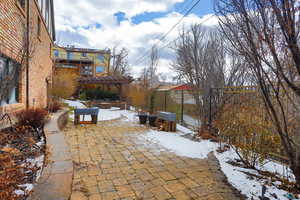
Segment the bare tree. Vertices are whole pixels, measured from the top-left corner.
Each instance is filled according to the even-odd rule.
[[[300,40],[299,36],[300,28],[300,21],[299,17],[300,9],[300,2],[295,0],[284,0],[278,1],[272,0],[268,1],[260,0],[217,0],[216,8],[219,18],[221,30],[233,49],[245,58],[260,88],[261,95],[265,103],[266,108],[273,123],[275,132],[280,136],[282,145],[286,155],[289,159],[290,163],[290,167],[294,174],[299,188],[300,182],[300,143],[299,130],[300,118],[299,114],[300,108]]]
[[[148,75],[150,87],[154,87],[155,84],[159,82],[159,79],[157,75],[157,67],[159,62],[158,51],[157,47],[155,46],[154,45],[151,49],[150,60],[150,64],[148,70]]]
[[[200,118],[203,126],[208,123],[209,115],[209,108],[210,104],[209,100],[210,92],[210,88],[216,88],[223,87],[228,84],[232,85],[235,84],[243,84],[244,80],[244,68],[242,64],[242,60],[237,60],[238,58],[233,59],[232,54],[226,53],[225,43],[223,42],[222,35],[214,28],[208,28],[198,24],[192,25],[187,31],[185,27],[183,27],[179,34],[179,38],[175,43],[173,48],[176,53],[176,60],[173,64],[172,68],[177,72],[179,78],[185,81],[194,87],[193,95],[197,105]],[[228,64],[227,60],[231,61]],[[228,65],[234,65],[232,67]],[[235,76],[238,74],[239,72],[239,76]]]
[[[112,59],[112,66],[110,72],[111,74],[116,75],[126,76],[130,75],[130,69],[128,61],[128,57],[129,53],[128,49],[124,48],[124,47],[119,50],[118,51],[118,46],[116,46],[113,48]]]

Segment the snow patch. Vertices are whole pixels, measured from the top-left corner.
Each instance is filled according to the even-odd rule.
[[[191,134],[194,133],[193,131],[185,127],[178,124],[177,125],[177,131],[187,134]]]
[[[262,192],[262,187],[265,183],[266,179],[264,182],[256,179],[249,179],[248,175],[242,172],[247,172],[253,174],[258,175],[257,171],[255,170],[242,168],[229,164],[228,161],[235,159],[239,158],[238,157],[235,152],[231,149],[227,151],[223,153],[219,153],[215,152],[215,155],[218,159],[222,170],[228,179],[229,183],[230,183],[236,188],[241,191],[241,193],[247,196],[249,200],[259,200],[259,196],[261,196]],[[276,199],[273,195],[275,194],[278,198],[279,199],[286,199],[283,194],[287,194],[287,192],[283,190],[279,189],[274,186],[267,186],[266,184],[267,190],[265,196],[271,199]],[[280,166],[282,168],[286,167],[284,166],[276,163],[278,168]],[[278,182],[277,180],[276,185],[280,184],[279,180]],[[272,171],[276,171],[273,169],[269,170]],[[273,164],[275,163],[273,162],[269,162]]]
[[[217,144],[207,141],[196,142],[186,138],[182,137],[183,134],[177,133],[173,133],[165,132],[150,130],[150,131],[145,134],[147,135],[141,136],[146,140],[151,141],[155,143],[159,144],[180,156],[183,156],[193,158],[198,158],[202,159],[207,158],[207,156],[210,152],[215,150],[217,148]]]
[[[86,106],[84,104],[79,101],[64,100],[65,103],[72,107],[77,108],[86,108]]]
[[[131,111],[125,110],[121,110],[120,108],[114,107],[109,108],[111,109],[99,109],[98,120],[99,121],[105,121],[118,119],[122,117],[123,116],[127,117],[126,121],[135,121],[135,113]],[[68,104],[70,106],[76,108],[86,108],[86,106],[80,102],[78,101],[65,100],[64,102]],[[91,121],[91,117],[90,116],[86,116],[85,115],[84,120],[89,121]],[[71,114],[70,116],[73,121],[74,119],[74,115]],[[81,116],[81,120],[83,120],[83,116]]]

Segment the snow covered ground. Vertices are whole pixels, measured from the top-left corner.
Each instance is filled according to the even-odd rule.
[[[99,109],[98,120],[99,121],[104,121],[118,119],[124,116],[128,119],[125,119],[129,121],[133,121],[136,119],[136,115],[134,112],[126,110],[121,110],[118,108],[113,107],[109,109]],[[82,103],[79,101],[75,101],[65,100],[64,102],[68,104],[70,107],[79,108],[86,108],[86,106]],[[91,117],[89,116],[85,116],[85,120],[91,121]],[[72,115],[69,116],[73,119],[75,117]]]
[[[222,170],[227,177],[229,182],[243,194],[247,196],[249,200],[258,200],[260,195],[262,191],[262,187],[265,181],[249,178],[244,172],[252,173],[253,174],[258,175],[258,172],[254,170],[237,167],[230,164],[227,162],[238,158],[236,154],[233,150],[229,150],[223,153],[217,153],[218,144],[211,142],[207,140],[202,140],[199,142],[193,141],[187,138],[183,137],[184,133],[173,133],[150,130],[146,135],[140,136],[140,139],[144,139],[146,144],[150,145],[153,143],[160,145],[166,148],[180,156],[186,156],[186,157],[203,159],[207,157],[210,152],[214,152],[215,155],[219,161]],[[266,196],[273,200],[278,199],[282,200],[287,199],[284,195],[288,193],[283,190],[276,188],[274,185],[279,185],[280,181],[271,186],[267,186]],[[264,166],[260,168],[260,169],[281,174],[286,170],[286,166],[271,161]]]
[[[185,134],[181,133],[171,133],[159,131],[151,130],[150,131],[145,134],[146,135],[141,135],[140,137],[148,141],[150,141],[154,144],[159,144],[180,156],[184,156],[194,158],[199,158],[203,159],[207,157],[208,153],[215,150],[218,146],[214,143],[207,141],[196,142],[191,140],[187,138],[181,137]]]

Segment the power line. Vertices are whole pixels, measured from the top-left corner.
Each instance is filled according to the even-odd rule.
[[[156,45],[155,43],[150,49],[147,50],[145,54],[136,60],[136,64],[137,63],[152,51],[150,50],[157,45],[163,40],[175,29],[177,25],[179,25],[186,16],[199,4],[201,0],[196,0],[198,1],[194,4],[193,5],[181,18],[177,23],[172,26],[170,30],[161,37],[157,43],[156,41]]]
[[[189,3],[187,2],[189,1],[185,1],[185,3],[184,3],[182,8],[179,12],[179,13],[183,13],[187,11]],[[160,34],[159,34],[155,37],[151,39],[155,40],[160,38]],[[190,3],[192,3],[196,0],[192,0],[192,2]],[[146,51],[149,52],[149,51],[150,50]],[[144,54],[145,55],[148,53]],[[153,46],[155,46],[154,44]]]
[[[179,39],[179,37],[177,37],[177,38],[171,41],[164,46],[160,47],[160,49],[163,49],[167,47],[172,43]],[[203,24],[215,16],[212,15],[200,23],[198,24],[201,25]],[[188,33],[191,31],[189,30],[187,33]]]
[[[177,38],[169,42],[165,45],[157,49],[159,50],[163,49],[167,47],[172,43],[179,39],[179,37],[177,37]],[[204,24],[206,22],[215,16],[213,15],[212,15],[200,23],[198,24],[200,25]],[[144,62],[146,60],[141,61],[143,62],[137,63],[139,64]],[[144,54],[143,59],[146,55],[148,54]],[[189,30],[187,33],[188,33],[191,31]]]

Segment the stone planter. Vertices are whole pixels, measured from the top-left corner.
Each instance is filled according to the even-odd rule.
[[[138,114],[138,115],[140,123],[141,124],[146,124],[147,122],[148,115],[145,113],[142,113]]]
[[[149,118],[149,125],[153,127],[157,126],[156,125],[156,121],[157,117],[156,115],[149,115],[148,120]]]

